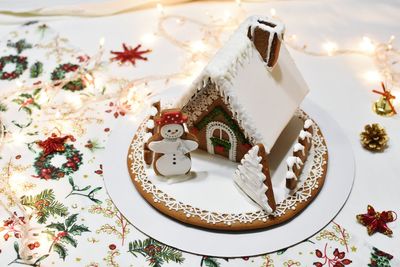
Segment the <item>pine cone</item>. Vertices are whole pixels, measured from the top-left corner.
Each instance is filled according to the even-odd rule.
[[[368,149],[368,150],[377,152],[378,151],[383,151],[387,146],[387,145],[389,138],[384,128],[379,125],[380,124],[375,123],[373,124],[369,124],[364,127],[364,131],[360,134],[361,142],[364,148]]]

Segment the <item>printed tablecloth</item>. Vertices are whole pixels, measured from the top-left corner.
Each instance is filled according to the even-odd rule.
[[[392,195],[384,195],[387,185],[380,187],[386,176],[394,177],[398,172],[393,165],[399,157],[398,117],[383,119],[373,114],[370,107],[374,96],[367,93],[380,83],[365,84],[351,80],[359,74],[355,64],[345,68],[346,58],[315,57],[291,49],[311,88],[311,98],[320,103],[342,124],[355,149],[357,170],[368,168],[369,164],[376,163],[376,168],[383,169],[379,184],[372,176],[364,177],[357,172],[354,193],[359,199],[352,197],[338,217],[319,233],[298,245],[266,255],[233,259],[192,255],[164,245],[142,234],[129,223],[112,203],[104,187],[102,166],[112,162],[102,162],[98,155],[105,147],[115,121],[131,119],[147,105],[149,100],[168,92],[167,104],[179,96],[183,87],[191,82],[207,61],[241,20],[259,8],[274,15],[281,10],[283,20],[292,13],[289,3],[275,5],[276,9],[270,10],[270,5],[200,4],[135,12],[106,18],[54,21],[54,18],[26,22],[8,32],[0,42],[0,117],[5,135],[1,149],[0,170],[0,236],[0,265],[59,266],[311,266],[398,266],[398,252],[393,245],[399,240],[396,222],[388,225],[394,230],[393,239],[377,234],[369,238],[365,228],[356,222],[355,215],[366,212],[367,204],[378,204],[377,210],[397,210]],[[379,155],[373,155],[361,149],[357,136],[364,123],[375,121],[386,123],[392,138],[389,151]],[[343,75],[345,70],[348,76],[337,82],[335,88],[347,86],[330,93],[320,86],[335,80],[332,75]],[[330,14],[335,14],[334,4],[325,6],[317,4],[313,7]],[[355,114],[346,116],[341,104],[354,103]],[[315,71],[315,61],[321,61],[325,67],[320,70],[320,78],[310,78]],[[297,2],[292,7],[300,12],[298,16],[304,18],[307,13]],[[373,191],[376,182],[376,194],[359,193],[367,188]],[[294,19],[287,24],[289,33],[295,33],[291,29]],[[392,80],[394,88],[398,87],[396,77]],[[360,3],[356,2],[350,7],[354,10]],[[117,27],[107,22],[116,20]],[[137,27],[137,33],[132,33],[132,27]],[[326,28],[333,36],[336,31]],[[363,60],[355,59],[359,65]]]

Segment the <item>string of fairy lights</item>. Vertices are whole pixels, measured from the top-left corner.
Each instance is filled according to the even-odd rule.
[[[152,94],[149,85],[155,82],[167,82],[173,81],[187,85],[192,82],[218,48],[222,46],[225,35],[234,30],[248,14],[240,0],[236,0],[235,8],[217,15],[210,13],[205,14],[206,19],[200,21],[187,16],[168,14],[162,4],[157,4],[158,18],[157,30],[146,34],[141,37],[142,45],[151,46],[161,39],[166,41],[181,50],[183,58],[180,71],[162,75],[152,75],[130,79],[125,79],[113,77],[104,77],[101,70],[108,63],[104,61],[104,37],[100,41],[97,53],[81,65],[77,71],[64,80],[53,82],[44,82],[40,85],[42,89],[38,100],[42,107],[40,112],[53,118],[41,122],[54,123],[59,128],[68,129],[72,123],[79,121],[86,122],[90,120],[99,120],[95,117],[89,118],[84,116],[90,105],[110,101],[129,107],[124,111],[134,114],[143,108]],[[400,50],[394,47],[395,36],[391,36],[387,42],[380,43],[365,36],[360,38],[360,44],[351,49],[343,48],[336,43],[331,41],[321,44],[321,50],[313,50],[306,44],[299,41],[299,37],[293,34],[286,34],[285,44],[297,51],[311,56],[326,57],[348,54],[354,54],[367,56],[373,60],[375,68],[365,74],[364,78],[370,82],[378,83],[384,81],[396,97],[394,105],[399,107],[400,91],[394,89],[400,88],[400,73],[396,68],[393,58],[400,58]],[[21,244],[26,244],[34,239],[40,239],[42,246],[46,246],[46,238],[40,234],[41,230],[31,225],[32,214],[20,204],[18,196],[21,192],[15,184],[17,179],[21,180],[22,172],[16,169],[10,159],[5,171],[1,172],[0,183],[3,188],[0,192],[0,206],[9,213],[10,217],[18,221],[22,232]],[[87,84],[85,89],[89,94],[77,94],[66,99],[62,104],[53,102],[63,86],[69,82],[80,78]],[[175,22],[177,26],[189,26],[197,27],[202,36],[197,40],[183,41],[169,31],[166,25]],[[19,131],[11,132],[7,130],[0,119],[0,146],[4,143],[25,143],[24,132]],[[9,91],[0,95],[1,99],[7,99],[24,92],[31,92],[38,87],[17,81],[15,90]],[[23,222],[3,200],[11,200],[26,219]],[[118,89],[105,93],[101,89],[110,84],[118,84]],[[21,246],[21,254],[27,259],[32,255],[26,246]],[[276,9],[270,8],[270,16],[279,19]]]

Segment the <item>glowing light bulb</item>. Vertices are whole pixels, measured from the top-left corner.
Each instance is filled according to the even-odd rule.
[[[17,173],[14,173],[10,176],[9,181],[11,189],[16,192],[19,193],[23,191],[23,184],[27,181],[26,177],[21,174],[16,172]]]
[[[17,145],[17,146],[21,145],[25,143],[26,139],[25,135],[19,132],[17,132],[12,134],[12,143],[13,145]]]
[[[203,52],[207,50],[207,46],[205,45],[203,41],[199,40],[197,41],[195,41],[190,44],[190,47],[193,52]]]
[[[20,80],[16,80],[16,86],[20,88],[21,86],[22,88],[23,84]]]
[[[156,6],[157,9],[160,14],[163,14],[164,12],[164,8],[162,4],[160,3],[159,2]]]
[[[154,33],[146,33],[148,34],[144,34],[141,38],[142,43],[148,45],[150,45],[154,43],[156,39],[156,37]]]
[[[327,42],[323,44],[323,48],[327,53],[330,57],[331,56],[338,50],[338,47],[336,43],[328,41],[329,42]]]
[[[375,46],[370,38],[364,36],[361,41],[360,46],[361,50],[367,53],[373,53],[375,50]]]
[[[101,37],[99,41],[100,48],[101,47],[103,47],[105,43],[105,38],[103,37]]]
[[[73,96],[69,96],[67,101],[75,108],[77,109],[81,107],[82,105],[82,101],[80,96],[78,95],[71,95]]]
[[[276,9],[275,8],[271,8],[270,11],[271,16],[274,17],[276,16]]]
[[[364,73],[364,76],[365,80],[371,83],[377,83],[383,81],[382,76],[378,71],[374,70],[370,71],[368,71]]]
[[[228,10],[225,10],[223,14],[223,21],[226,22],[230,20],[232,15],[231,14]]]
[[[46,103],[47,101],[48,103],[49,98],[46,92],[47,91],[41,91],[38,99],[37,100],[38,104],[42,105]]]

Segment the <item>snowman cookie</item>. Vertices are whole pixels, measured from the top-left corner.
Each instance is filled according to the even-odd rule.
[[[148,141],[148,147],[151,151],[155,152],[153,164],[154,171],[157,175],[168,176],[175,176],[187,174],[191,168],[191,163],[190,152],[198,148],[198,140],[191,134],[185,131],[184,123],[187,121],[187,116],[178,109],[165,109],[154,119],[158,127],[158,132],[151,137]]]

